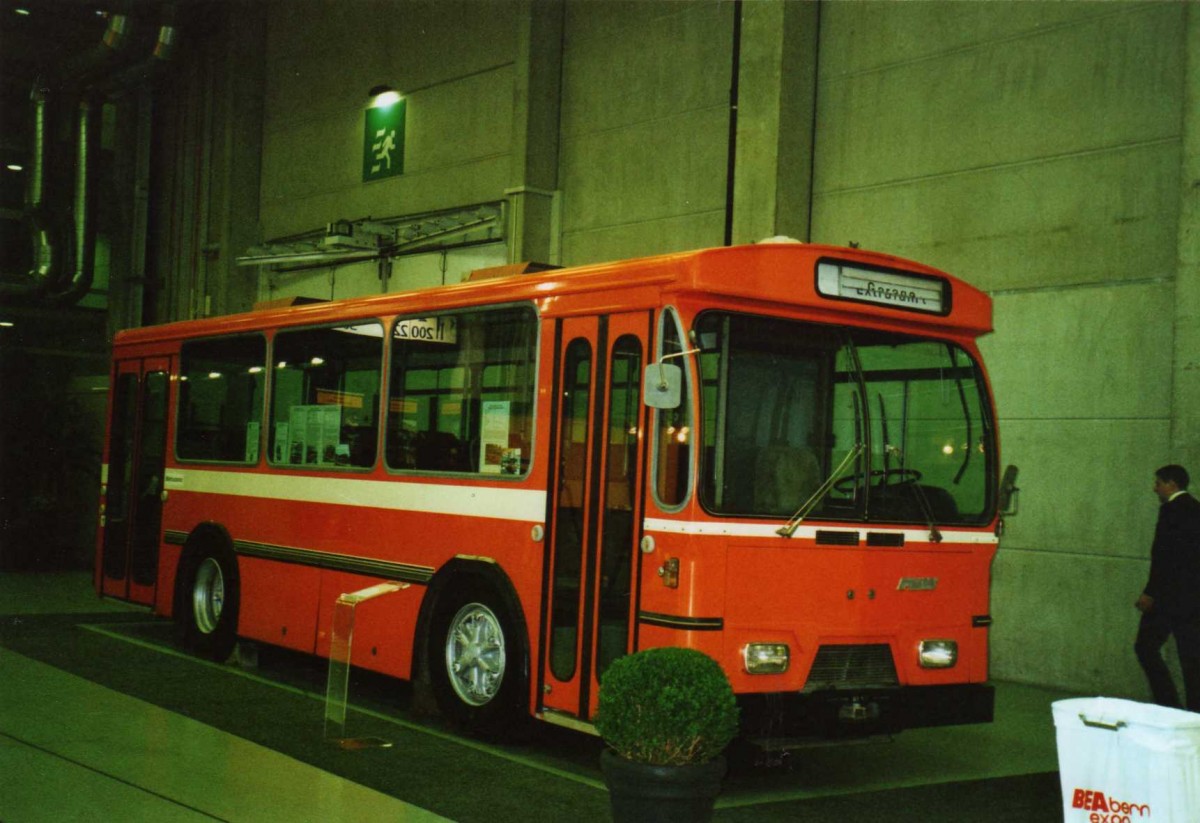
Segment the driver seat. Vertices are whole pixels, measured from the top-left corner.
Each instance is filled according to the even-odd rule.
[[[754,480],[754,507],[756,511],[774,514],[790,514],[800,507],[819,486],[821,481],[819,462],[811,449],[782,444],[767,446],[759,450],[755,463]]]

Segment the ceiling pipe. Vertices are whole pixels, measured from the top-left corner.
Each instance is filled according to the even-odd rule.
[[[67,281],[64,271],[49,298],[54,304],[69,305],[76,303],[88,293],[94,281],[95,266],[97,186],[96,166],[100,150],[97,95],[109,95],[129,87],[152,82],[166,62],[173,56],[177,33],[175,22],[175,3],[163,5],[160,11],[160,21],[154,41],[146,58],[93,79],[85,90],[78,108],[76,169],[73,210],[74,250],[71,276]],[[111,26],[104,42],[109,42],[116,29]]]
[[[46,210],[45,150],[48,113],[46,89],[39,83],[34,86],[31,96],[34,120],[33,129],[33,150],[25,196],[24,221],[29,225],[33,254],[33,263],[23,282],[13,283],[0,282],[0,296],[25,296],[34,294],[56,278],[61,262],[61,223],[57,227]]]
[[[32,154],[26,188],[22,221],[28,228],[32,252],[32,266],[15,282],[0,282],[0,298],[20,299],[41,297],[60,282],[64,268],[70,265],[69,218],[66,209],[61,207],[59,193],[63,186],[50,176],[52,151],[51,147],[55,108],[46,83],[40,79],[35,83],[30,96],[33,115]]]
[[[96,169],[100,148],[99,114],[101,97],[131,86],[151,82],[165,63],[173,56],[177,37],[175,3],[167,3],[160,8],[159,26],[146,58],[126,66],[132,38],[131,0],[120,0],[120,12],[112,14],[100,43],[64,64],[56,74],[57,82],[53,84],[66,97],[80,97],[74,124],[74,182],[70,216],[53,206],[58,198],[47,195],[51,124],[51,83],[38,82],[33,90],[34,140],[30,177],[27,189],[25,216],[30,228],[34,263],[25,279],[17,283],[0,283],[0,298],[33,299],[61,305],[75,304],[90,291],[95,277],[97,181]]]
[[[26,193],[24,219],[29,228],[34,261],[26,276],[17,282],[0,282],[0,298],[42,298],[49,294],[57,302],[81,297],[80,284],[85,276],[78,264],[81,258],[88,263],[87,279],[90,288],[94,241],[84,250],[80,242],[95,237],[86,229],[93,221],[92,215],[75,214],[75,222],[85,228],[76,230],[73,244],[70,235],[71,221],[62,215],[48,178],[54,120],[51,90],[84,84],[105,70],[128,45],[131,22],[127,13],[111,14],[100,43],[59,67],[53,79],[39,77],[32,88],[33,136],[32,155]],[[95,150],[84,147],[84,133],[94,144],[92,104],[87,103],[79,114],[77,157],[86,157],[81,165],[90,170]],[[77,167],[75,209],[87,201],[94,186]],[[130,0],[124,0],[121,7],[128,7]]]
[[[157,31],[147,56],[136,62],[109,73],[94,84],[94,88],[105,93],[112,93],[145,83],[152,82],[165,65],[174,57],[179,32],[177,22],[177,7],[175,3],[164,3],[159,12]]]
[[[79,102],[77,118],[76,157],[72,226],[74,231],[71,273],[69,280],[62,273],[49,299],[56,304],[74,304],[90,291],[94,279],[95,245],[96,180],[95,163],[99,147],[100,130],[97,115],[99,107],[93,99],[86,97]]]
[[[100,42],[65,62],[59,69],[58,76],[64,83],[79,87],[85,86],[97,77],[110,71],[113,63],[126,53],[134,28],[132,18],[128,13],[131,3],[127,0],[115,4],[120,10],[108,17],[108,24]]]

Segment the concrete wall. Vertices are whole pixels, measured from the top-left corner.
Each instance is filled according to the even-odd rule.
[[[996,392],[1004,460],[1021,466],[1022,512],[1013,518],[994,567],[993,673],[996,677],[1141,697],[1146,693],[1131,650],[1138,618],[1131,605],[1144,585],[1157,501],[1150,492],[1153,469],[1182,457],[1172,442],[1174,333],[1185,47],[1185,5],[1133,3],[968,3],[850,4],[822,6],[813,239],[883,249],[940,266],[993,293],[997,332],[983,343]]]
[[[729,123],[729,87],[732,68],[732,4],[708,2],[633,2],[569,2],[564,31],[560,181],[563,201],[562,228],[563,260],[573,264],[717,245],[724,236]]]
[[[508,180],[513,101],[516,2],[389,2],[366,0],[351,2],[303,0],[271,3],[267,24],[266,91],[263,133],[262,234],[269,239],[311,230],[338,218],[389,217],[501,199]],[[408,103],[405,174],[364,184],[362,180],[363,127],[369,88],[386,83],[404,94]]]
[[[562,193],[553,237],[541,253],[521,257],[574,264],[721,244],[725,225],[733,4],[706,2],[651,3],[643,2],[568,3],[560,30],[541,31],[536,23],[558,12],[554,3],[475,2],[276,3],[268,14],[262,184],[262,235],[265,240],[311,230],[337,217],[387,217],[503,199],[516,187],[535,185]],[[384,81],[406,94],[408,109],[404,175],[366,184],[361,183],[362,112],[368,88]],[[539,119],[535,99],[549,85],[562,106]],[[559,49],[562,62],[539,60]],[[548,157],[555,162],[549,170],[537,168]]]

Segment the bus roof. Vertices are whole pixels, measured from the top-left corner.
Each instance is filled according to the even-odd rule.
[[[460,283],[408,291],[304,304],[119,331],[113,344],[125,345],[367,318],[466,308],[473,306],[533,301],[544,316],[582,315],[644,308],[709,295],[759,310],[772,306],[811,309],[827,322],[849,323],[855,320],[919,328],[936,333],[976,337],[992,332],[992,306],[989,296],[964,281],[926,265],[877,252],[788,241],[706,249]]]

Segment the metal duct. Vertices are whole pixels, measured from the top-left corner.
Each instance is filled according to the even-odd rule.
[[[59,77],[66,83],[82,86],[109,70],[113,61],[123,53],[129,42],[133,22],[125,12],[112,14],[109,18],[107,28],[99,43],[88,50],[67,61],[60,70]]]
[[[172,3],[164,6],[162,20],[152,53],[152,57],[160,61],[169,61],[174,54],[177,30],[174,24],[175,7]]]
[[[44,204],[44,189],[47,91],[40,83],[36,85],[31,94],[34,111],[34,147],[31,174],[26,196],[26,207],[31,210],[41,208]]]
[[[33,245],[33,265],[28,273],[35,288],[41,288],[55,281],[61,266],[61,221],[53,221],[46,207],[46,155],[48,107],[46,89],[38,87],[31,94],[34,110],[34,149],[26,200],[26,211],[31,228]]]
[[[95,221],[96,187],[94,166],[99,147],[100,128],[97,119],[98,106],[94,101],[86,98],[78,106],[76,149],[76,168],[73,207],[74,249],[72,272],[69,280],[61,273],[51,298],[54,303],[73,304],[86,295],[93,282],[95,257]]]
[[[97,195],[96,168],[100,147],[99,94],[150,81],[161,65],[173,55],[177,33],[174,3],[162,6],[156,36],[150,45],[148,57],[129,65],[132,24],[130,0],[118,0],[119,12],[111,15],[100,43],[65,63],[56,73],[55,82],[37,82],[31,95],[34,119],[32,162],[26,195],[25,216],[33,246],[33,265],[22,282],[0,282],[0,299],[9,297],[45,300],[58,304],[73,304],[87,294],[94,281]],[[66,97],[83,96],[76,113],[73,150],[75,167],[71,217],[65,216],[66,208],[55,208],[63,200],[51,189],[47,177],[50,164],[52,108],[51,87]]]
[[[50,86],[63,87],[63,78],[72,83],[86,82],[104,69],[124,47],[128,41],[130,22],[126,14],[114,14],[110,18],[101,42],[91,49],[66,63],[58,73],[59,82],[53,84],[39,78],[31,92],[34,121],[31,167],[26,193],[25,219],[29,227],[33,253],[33,265],[22,282],[0,284],[0,297],[39,297],[51,293],[55,300],[78,300],[91,285],[91,263],[94,259],[94,242],[82,247],[81,241],[94,240],[91,214],[79,216],[78,209],[81,203],[87,203],[94,186],[87,176],[96,149],[86,147],[87,139],[94,142],[92,104],[81,106],[78,132],[77,155],[83,159],[84,170],[76,169],[75,222],[83,227],[77,228],[72,246],[66,223],[47,193],[51,127]],[[85,276],[89,285],[80,291],[80,283]],[[87,267],[86,275],[79,269],[82,261]],[[66,260],[75,260],[73,267]]]
[[[178,33],[176,5],[172,3],[166,3],[161,7],[158,18],[159,25],[148,56],[139,61],[109,73],[94,84],[95,88],[107,92],[112,92],[152,81],[159,71],[174,55]]]
[[[16,283],[0,283],[0,297],[11,296],[19,297],[32,295],[45,289],[54,282],[61,267],[62,241],[61,221],[53,218],[46,206],[46,153],[48,110],[47,90],[38,82],[31,95],[34,117],[33,140],[33,153],[25,197],[25,221],[29,227],[33,253],[33,264],[24,281]]]

